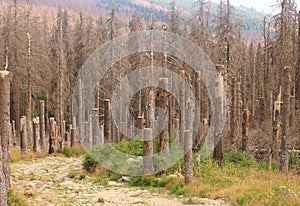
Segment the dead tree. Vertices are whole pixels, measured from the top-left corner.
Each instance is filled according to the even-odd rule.
[[[84,128],[83,111],[83,106],[82,87],[82,83],[81,79],[79,79],[78,84],[78,108],[79,106],[78,111],[78,123],[79,135],[79,139],[82,140],[83,140],[84,136]]]
[[[46,137],[45,124],[45,104],[44,100],[40,100],[39,105],[39,113],[40,129],[40,137],[41,149],[45,149],[45,141]]]
[[[185,81],[185,72],[184,70],[180,70],[179,72],[181,80],[180,85],[180,105],[183,106],[185,105],[185,89],[184,85]],[[181,125],[179,131],[179,141],[183,146],[184,142],[184,136],[185,118],[185,110],[184,108],[180,108],[181,115],[180,116],[181,120],[180,118]]]
[[[231,113],[230,125],[231,133],[231,145],[234,147],[237,143],[237,116],[238,112],[237,105],[237,80],[234,78],[232,78],[232,97],[231,102],[232,100]]]
[[[214,150],[213,159],[217,161],[219,166],[222,167],[224,166],[223,153],[223,132],[218,130],[220,126],[222,118],[221,120],[220,117],[216,114],[224,114],[224,106],[224,102],[222,98],[222,88],[224,81],[224,66],[217,66],[217,69],[219,73],[217,77],[217,81],[218,85],[216,85],[215,94],[215,106],[216,104],[215,111],[216,117],[214,121],[215,132],[214,137]],[[209,123],[207,122],[204,124],[206,125]]]
[[[244,109],[243,114],[243,128],[242,135],[243,133],[242,138],[242,151],[246,152],[247,150],[248,143],[249,131],[249,112],[248,108],[246,109]]]
[[[55,136],[56,132],[55,131],[56,129],[55,120],[54,118],[50,118],[50,128],[49,143],[49,154],[54,154],[55,150],[55,144],[56,142],[55,143],[56,138]]]
[[[5,187],[6,189],[10,188],[10,132],[11,134],[10,127],[10,76],[8,71],[0,71],[0,126],[0,132],[1,142],[2,154],[1,158],[2,160],[2,164],[0,165],[3,169]]]
[[[111,136],[111,108],[110,101],[111,100],[108,99],[104,100],[104,137],[108,143],[111,143],[112,139]]]
[[[195,75],[195,95],[198,103],[198,107],[196,109],[196,116],[199,116],[201,120],[201,78],[200,71],[197,71]],[[197,148],[199,145],[201,141],[202,124],[201,124],[197,125],[194,125],[194,128],[197,129],[196,133],[196,137],[194,142],[193,144],[193,148]],[[200,120],[200,124],[202,122]]]
[[[17,139],[16,130],[16,123],[13,119],[12,123],[11,127],[12,125],[12,142],[14,146],[16,146],[18,141]]]
[[[169,114],[168,116],[169,108],[168,110],[169,105],[167,104],[169,104],[168,97],[169,99],[169,94],[166,90],[168,86],[169,80],[168,78],[160,78],[159,82],[160,88],[158,91],[157,98],[157,106],[161,108],[161,110],[163,113],[159,118],[159,123],[160,125],[164,125],[163,131],[161,133],[158,138],[157,148],[157,152],[164,152],[169,153],[169,139],[168,126],[169,126],[168,122]],[[166,89],[161,89],[164,88]]]
[[[192,152],[193,132],[194,112],[195,107],[194,102],[193,102],[189,99],[186,103],[186,110],[185,114],[186,116],[186,120],[184,142],[184,161],[185,179],[185,183],[189,184],[193,182],[193,161]]]
[[[145,128],[143,131],[144,149],[143,166],[143,171],[144,175],[150,174],[154,172],[153,157],[153,152],[152,129],[150,128]]]
[[[282,117],[282,126],[281,143],[280,164],[280,171],[286,173],[288,172],[288,150],[289,130],[290,109],[290,103],[291,79],[290,72],[291,68],[286,66],[283,70],[283,83],[282,81],[283,86],[282,87],[283,91],[282,98],[283,96]]]
[[[24,115],[22,118],[21,116],[20,123],[20,129],[21,127],[20,134],[20,142],[21,154],[23,155],[27,155],[28,153],[28,146],[27,133],[26,118]]]
[[[278,97],[277,95],[277,100],[275,101],[274,108],[273,126],[273,130],[272,147],[272,159],[277,162],[279,162],[279,145],[281,129],[281,114],[280,116],[281,110],[281,104],[282,102],[281,97],[282,95],[281,88],[280,86]]]
[[[76,144],[76,128],[72,127],[74,128],[71,128],[71,133],[70,131],[71,135],[71,139],[70,144],[71,148],[75,148]]]
[[[33,120],[33,151],[37,153],[41,152],[40,151],[39,141],[40,137],[40,132],[39,117],[35,118]]]
[[[93,124],[92,115],[89,115],[88,120],[88,128],[87,137],[88,137],[87,144],[88,142],[87,146],[88,148],[92,148],[93,144]]]
[[[2,166],[4,163],[4,161],[1,157],[0,159],[0,205],[7,206],[6,184],[4,172],[4,168]],[[2,158],[2,148],[0,143],[0,155]],[[2,139],[1,135],[0,137],[0,141]]]

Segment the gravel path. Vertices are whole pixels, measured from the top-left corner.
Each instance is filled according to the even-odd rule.
[[[12,163],[11,168],[12,186],[14,190],[26,197],[28,205],[46,206],[51,205],[73,205],[77,206],[82,205],[92,205],[122,206],[129,205],[142,206],[149,205],[158,206],[162,205],[171,206],[179,206],[184,205],[184,199],[176,198],[162,194],[152,193],[146,190],[126,186],[126,185],[115,182],[109,182],[109,186],[103,186],[95,181],[94,179],[87,176],[83,176],[84,172],[81,165],[83,159],[77,158],[53,157],[48,157],[45,159],[19,163]],[[225,203],[219,200],[198,199],[198,205],[212,205],[219,206]]]

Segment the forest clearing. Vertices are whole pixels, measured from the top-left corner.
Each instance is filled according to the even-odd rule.
[[[300,12],[296,0],[279,0],[273,3],[279,13],[267,15],[245,7],[233,7],[230,0],[222,0],[218,3],[204,0],[196,0],[190,9],[185,8],[182,0],[162,2],[143,0],[116,0],[82,1],[64,0],[57,2],[45,0],[2,0],[0,4],[0,158],[0,206],[13,205],[300,205]]]

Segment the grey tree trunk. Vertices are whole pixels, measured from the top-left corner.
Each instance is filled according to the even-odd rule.
[[[4,178],[3,184],[4,183],[6,189],[10,188],[10,136],[11,132],[10,127],[10,75],[8,71],[0,71],[0,126],[0,133],[1,141],[2,155],[1,157],[2,161],[0,165],[1,166],[3,170]]]
[[[153,157],[153,152],[152,129],[150,128],[145,128],[143,131],[144,149],[143,166],[143,171],[144,175],[150,174],[154,172]]]
[[[76,144],[76,128],[71,128],[71,140],[70,144],[71,148],[75,148]]]
[[[79,79],[78,84],[78,108],[79,106],[78,111],[78,123],[79,135],[79,139],[82,140],[84,139],[84,127],[83,110],[82,87],[82,83],[81,79]]]
[[[183,146],[184,142],[184,138],[185,120],[185,110],[184,108],[180,108],[181,115],[180,116],[181,120],[180,118],[181,125],[179,131],[179,141]],[[179,100],[181,105],[185,105],[185,91],[184,87],[185,77],[185,71],[183,70],[181,70],[179,71],[181,79],[180,92],[180,100]]]
[[[55,124],[55,120],[54,118],[50,118],[50,128],[49,143],[49,154],[53,154],[55,153],[55,149],[56,137],[55,138],[56,133],[55,131],[56,129]]]
[[[195,93],[196,99],[198,103],[198,106],[195,111],[195,115],[199,117],[200,121],[200,124],[198,125],[194,125],[194,128],[197,129],[196,133],[196,137],[194,142],[193,144],[193,148],[196,148],[200,145],[201,141],[202,124],[201,123],[201,78],[200,71],[197,71],[195,75]]]
[[[104,137],[108,143],[111,143],[112,139],[111,134],[111,110],[110,101],[111,100],[108,99],[104,100]]]
[[[189,184],[193,182],[193,166],[192,147],[193,126],[194,118],[195,107],[194,102],[193,102],[189,99],[186,103],[186,113],[185,111],[186,117],[186,123],[185,128],[186,128],[185,132],[184,145],[184,160],[185,178],[185,183]]]
[[[24,115],[22,118],[21,116],[20,123],[20,129],[21,127],[20,134],[20,142],[21,154],[23,155],[27,155],[28,153],[28,148],[27,133],[26,118]]]
[[[39,105],[39,111],[40,115],[39,113],[40,129],[40,139],[41,149],[45,149],[46,132],[45,127],[45,104],[44,100],[40,100]]]
[[[39,138],[40,140],[40,130],[39,117],[35,118],[33,120],[33,151],[37,153],[41,152],[40,151]]]
[[[0,160],[0,205],[3,206],[7,206],[7,199],[6,190],[5,177],[2,165],[4,164],[4,161],[1,157]],[[0,155],[2,158],[2,148],[0,143]],[[0,140],[2,139],[0,135]]]
[[[283,71],[283,87],[282,85],[283,91],[283,95],[282,118],[282,127],[281,144],[280,165],[280,171],[286,173],[288,172],[288,150],[289,130],[290,109],[290,96],[291,86],[290,88],[291,83],[291,79],[290,72],[291,68],[289,67],[285,67]]]
[[[279,145],[281,129],[281,114],[280,116],[281,106],[282,101],[281,98],[282,95],[281,90],[281,86],[280,89],[277,99],[277,100],[274,105],[274,109],[273,126],[273,130],[272,147],[272,159],[277,162],[279,162]]]

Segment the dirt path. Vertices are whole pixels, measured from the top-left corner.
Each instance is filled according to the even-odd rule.
[[[12,185],[15,191],[24,195],[26,198],[28,205],[36,205],[40,206],[53,205],[108,205],[113,206],[138,205],[150,205],[157,206],[164,205],[177,206],[184,205],[184,200],[160,194],[150,193],[149,191],[138,188],[134,188],[114,182],[110,182],[108,186],[103,186],[96,182],[94,179],[87,176],[80,178],[80,174],[84,174],[81,164],[83,159],[75,158],[53,157],[49,157],[45,159],[23,163],[14,163],[11,167]],[[221,200],[213,200],[201,199],[198,205],[214,205],[218,206],[224,204]]]

